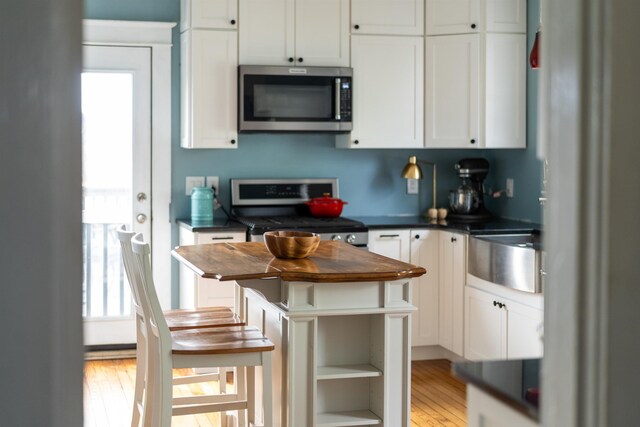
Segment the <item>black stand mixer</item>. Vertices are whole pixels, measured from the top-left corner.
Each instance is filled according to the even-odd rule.
[[[491,219],[493,215],[484,207],[484,193],[483,182],[487,175],[489,170],[489,162],[483,158],[466,158],[460,160],[455,164],[455,168],[459,176],[462,180],[462,184],[455,190],[450,190],[449,196],[450,208],[451,212],[448,219],[462,221],[485,221]]]

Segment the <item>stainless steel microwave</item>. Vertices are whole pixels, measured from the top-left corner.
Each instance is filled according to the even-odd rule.
[[[240,65],[238,71],[238,127],[240,132],[298,131],[307,132],[348,132],[352,130],[352,69],[344,67],[301,67]]]

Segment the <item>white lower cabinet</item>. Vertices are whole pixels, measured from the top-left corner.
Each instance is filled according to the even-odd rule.
[[[369,251],[404,262],[410,262],[410,230],[406,229],[402,230],[388,229],[390,230],[373,230],[369,232],[369,240],[368,247]]]
[[[465,358],[472,360],[506,359],[507,312],[496,305],[497,298],[493,295],[467,286],[465,298],[465,313],[466,317],[465,338]]]
[[[180,307],[186,309],[215,306],[226,306],[234,309],[236,305],[236,281],[231,281],[221,282],[215,279],[207,279],[199,277],[191,270],[180,262]],[[192,232],[185,228],[180,228],[179,235],[179,242],[180,246],[209,243],[238,242],[242,242],[246,241],[246,234],[243,232]]]
[[[412,324],[412,346],[439,345],[439,331],[438,327],[439,303],[439,230],[410,230],[410,263],[425,268],[428,273],[413,279],[412,296],[412,302],[419,310],[414,314]]]
[[[439,268],[439,238],[441,231],[421,229],[403,230],[395,230],[377,230],[369,232],[369,250],[385,256],[422,267],[427,270],[427,274],[413,279],[412,296],[412,303],[418,310],[412,314],[412,346],[439,345],[439,283],[440,279]]]
[[[495,289],[500,293],[493,293],[467,285],[465,292],[465,358],[472,360],[507,359],[533,358],[542,356],[543,348],[540,338],[540,328],[543,322],[542,295],[528,294],[506,288],[502,289]]]
[[[466,258],[467,236],[463,234],[444,231],[440,231],[439,238],[439,344],[446,349],[458,355],[463,356],[464,337],[463,333],[464,303],[464,293],[466,270]]]
[[[535,427],[540,425],[530,418],[516,411],[506,404],[500,401],[471,384],[467,385],[467,407],[468,427]]]

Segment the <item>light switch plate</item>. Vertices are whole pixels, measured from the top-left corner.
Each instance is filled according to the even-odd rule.
[[[214,188],[214,197],[218,198],[219,196],[219,177],[217,176],[207,176],[205,182],[206,187],[210,188]]]
[[[205,178],[203,177],[193,177],[187,176],[186,179],[186,183],[185,185],[186,189],[185,194],[187,195],[191,195],[192,188],[197,187],[204,187],[205,185]]]
[[[407,179],[407,194],[418,194],[419,192],[419,180],[417,179]]]
[[[506,183],[506,197],[508,198],[512,198],[514,195],[514,179],[510,178],[507,178]]]

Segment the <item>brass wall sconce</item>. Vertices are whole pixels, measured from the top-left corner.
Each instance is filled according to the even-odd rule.
[[[438,218],[443,219],[447,217],[447,209],[437,209],[436,195],[437,185],[437,167],[435,163],[420,160],[419,162],[433,166],[433,202],[432,207],[427,210],[427,218],[434,220]],[[403,167],[402,176],[406,179],[422,179],[424,175],[419,165],[416,156],[410,156],[408,163]]]

